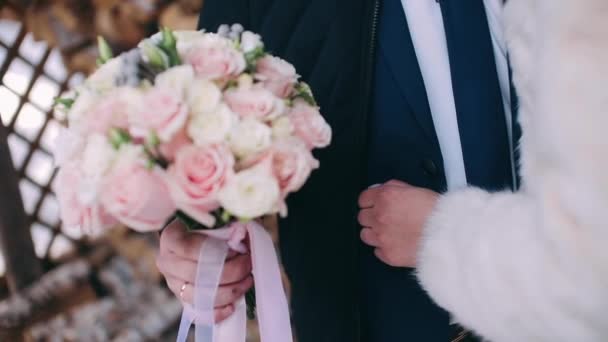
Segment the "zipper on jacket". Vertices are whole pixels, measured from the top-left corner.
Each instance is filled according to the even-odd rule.
[[[364,62],[365,72],[363,82],[363,91],[362,95],[364,100],[362,106],[363,116],[365,125],[367,125],[371,104],[372,90],[372,86],[374,74],[374,67],[375,61],[378,30],[379,12],[381,4],[381,0],[373,0],[372,15],[371,20],[369,40]],[[364,132],[364,138],[367,138],[367,129]]]
[[[372,18],[371,35],[370,45],[368,71],[367,76],[374,74],[371,71],[373,67],[375,56],[375,48],[377,37],[377,32],[378,20],[379,14],[380,0],[375,0],[374,5]],[[369,84],[371,84],[371,77],[368,81],[370,81]],[[367,87],[371,89],[371,85]]]
[[[371,12],[371,20],[369,41],[363,56],[364,76],[362,80],[362,91],[363,99],[361,108],[363,121],[363,132],[361,141],[366,142],[363,147],[366,151],[364,152],[367,154],[367,125],[369,114],[371,107],[372,85],[374,73],[374,68],[378,30],[379,15],[381,0],[373,0]],[[357,332],[356,341],[362,342],[362,336],[360,298],[357,298],[356,310],[357,316]],[[355,263],[359,263],[359,227],[358,222],[355,222],[354,246],[355,250]],[[363,170],[367,170],[367,158],[365,158],[361,166]],[[363,172],[364,176],[362,180],[362,187],[367,178],[367,172]],[[357,296],[360,296],[361,291],[357,291]],[[358,265],[353,265],[358,269]]]

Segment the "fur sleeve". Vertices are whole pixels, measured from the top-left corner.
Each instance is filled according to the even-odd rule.
[[[526,193],[501,193],[491,194],[478,189],[469,189],[443,196],[426,228],[419,254],[418,278],[425,289],[438,304],[451,312],[454,320],[492,341],[605,341],[608,337],[608,320],[605,314],[608,302],[608,273],[606,267],[606,254],[590,241],[594,236],[567,221],[554,222],[556,213],[538,204],[539,200]],[[550,213],[551,218],[545,217],[544,213]]]
[[[608,342],[608,173],[608,92],[605,87],[608,83],[608,2],[604,0],[509,0],[506,9],[506,32],[514,74],[514,81],[520,96],[520,119],[524,134],[521,146],[524,188],[516,193],[488,193],[478,189],[467,189],[442,196],[425,230],[418,258],[418,279],[433,299],[452,314],[455,320],[493,342],[512,341],[553,341]]]

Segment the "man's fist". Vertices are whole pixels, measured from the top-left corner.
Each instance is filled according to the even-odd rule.
[[[160,241],[160,250],[157,259],[157,267],[164,276],[171,291],[183,302],[192,304],[193,300],[193,286],[195,279],[198,259],[201,247],[206,238],[203,234],[188,233],[183,224],[177,220],[163,231]],[[234,312],[234,303],[238,300],[253,286],[252,267],[250,255],[231,252],[225,264],[215,302],[215,315],[218,322],[224,320]]]
[[[357,219],[363,228],[360,233],[362,241],[375,248],[375,255],[386,264],[397,267],[416,267],[416,255],[423,228],[438,199],[438,194],[429,190],[415,187],[402,182],[393,180],[382,185],[369,188],[360,195],[359,201],[360,211]]]

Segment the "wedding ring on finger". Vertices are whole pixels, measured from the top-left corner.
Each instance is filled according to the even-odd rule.
[[[181,287],[179,292],[179,296],[182,301],[184,300],[184,293],[189,283],[188,282],[184,282],[184,283]]]

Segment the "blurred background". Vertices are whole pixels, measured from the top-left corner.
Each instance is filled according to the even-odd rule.
[[[84,237],[80,232],[63,229],[59,219],[57,202],[53,192],[55,171],[51,152],[53,144],[64,119],[51,108],[55,97],[68,88],[81,82],[94,69],[97,56],[96,36],[103,35],[116,53],[132,48],[142,39],[157,31],[160,25],[176,29],[194,29],[204,0],[40,0],[22,1],[0,0],[0,210],[0,341],[174,341],[181,309],[181,305],[166,288],[154,265],[157,235],[136,235],[120,228],[98,238]],[[256,341],[255,323],[251,323],[250,340]]]

